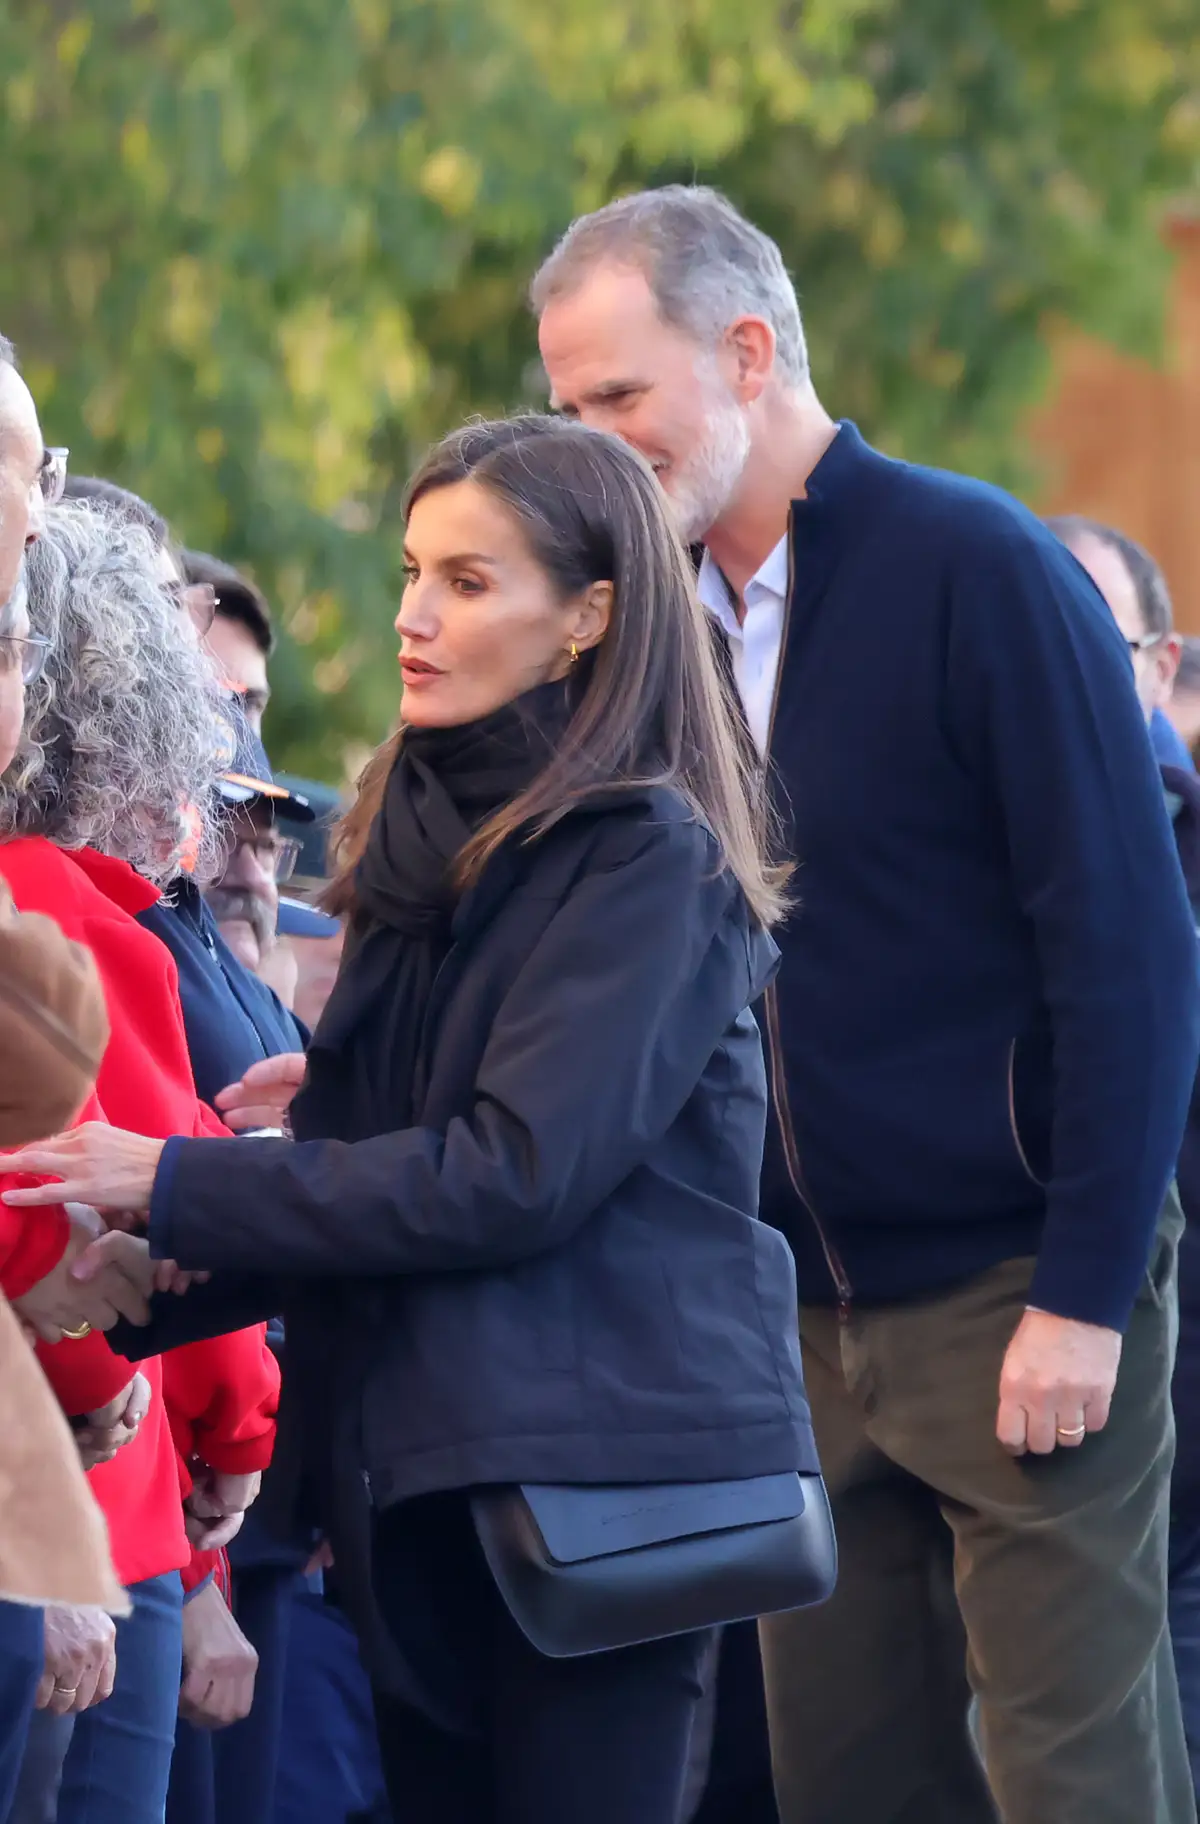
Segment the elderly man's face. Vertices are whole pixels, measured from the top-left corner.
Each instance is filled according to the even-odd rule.
[[[1174,633],[1155,636],[1147,628],[1134,579],[1120,553],[1102,540],[1085,531],[1070,543],[1074,554],[1087,571],[1104,598],[1129,649],[1139,701],[1148,721],[1156,709],[1164,708],[1170,700],[1181,650],[1181,641]]]
[[[36,409],[27,387],[12,365],[0,362],[0,608],[8,602],[14,590],[25,548],[41,533],[42,501],[39,479],[45,455]]]
[[[206,897],[224,939],[238,959],[256,973],[274,945],[278,910],[277,858],[287,845],[275,827],[272,812],[260,802],[238,811],[229,828],[226,865],[218,882],[207,890]]]

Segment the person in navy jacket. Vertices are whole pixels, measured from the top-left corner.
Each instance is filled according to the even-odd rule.
[[[250,1710],[217,1732],[179,1716],[166,1815],[169,1824],[271,1824],[274,1813],[293,1589],[309,1554],[302,1539],[275,1539],[266,1521],[253,1509],[227,1550],[232,1574],[232,1609],[241,1633],[257,1659]],[[271,990],[227,947],[194,877],[184,872],[138,920],[170,950],[178,968],[180,1001],[197,1094],[215,1110],[220,1093],[263,1059],[302,1051],[310,1036]],[[232,756],[237,781],[232,802],[243,805],[257,782],[263,796],[277,792],[259,742],[251,740],[237,703],[228,707],[234,742],[242,735],[242,749]],[[308,807],[299,799],[284,793],[292,813],[303,818]]]
[[[977,481],[888,459],[824,411],[813,389],[796,293],[777,246],[713,190],[673,186],[624,198],[573,224],[532,283],[542,356],[559,409],[628,438],[655,466],[686,538],[704,544],[699,587],[798,860],[796,910],[783,931],[781,974],[765,1005],[775,1115],[767,1143],[761,1209],[793,1242],[800,1288],[806,1373],[841,1545],[840,1589],[823,1609],[767,1620],[762,1633],[777,1790],[784,1824],[983,1824],[1190,1822],[1195,1810],[1165,1623],[1171,1355],[1178,1205],[1169,1191],[1191,1090],[1200,1029],[1192,921],[1123,640],[1089,581],[1052,533],[1010,497]],[[976,1693],[987,1780],[968,1726],[970,1691]]]
[[[142,920],[170,948],[180,972],[180,990],[197,1092],[215,1108],[221,1091],[241,1079],[252,1065],[267,1057],[304,1050],[309,1035],[270,986],[234,955],[222,936],[211,906],[190,873],[184,871]],[[276,784],[260,740],[250,731],[237,700],[231,697],[225,703],[226,740],[230,765],[216,787],[222,803],[243,812],[260,804],[285,807],[294,822],[312,822],[314,814],[304,798]],[[230,840],[222,809],[215,805],[210,814],[221,822],[222,842]],[[269,820],[262,839],[268,845],[272,832]]]

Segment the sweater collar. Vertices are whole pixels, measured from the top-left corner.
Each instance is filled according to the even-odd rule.
[[[794,583],[792,611],[808,612],[819,600],[834,570],[853,542],[849,527],[860,532],[865,509],[862,500],[878,470],[892,464],[867,444],[851,421],[840,421],[836,435],[806,480],[804,497],[793,500],[788,521]]]
[[[807,478],[804,496],[792,502],[793,525],[800,526],[838,516],[855,506],[861,486],[882,466],[891,466],[890,461],[868,444],[851,420],[843,420],[838,423],[837,433]]]

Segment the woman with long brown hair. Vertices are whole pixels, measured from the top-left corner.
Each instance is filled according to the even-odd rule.
[[[752,1005],[772,972],[783,881],[766,860],[754,785],[726,704],[688,565],[651,472],[624,443],[559,420],[530,418],[466,427],[435,449],[413,481],[406,512],[406,587],[398,618],[403,725],[368,769],[345,829],[333,904],[351,918],[347,957],[289,1113],[295,1138],[159,1143],[96,1129],[31,1150],[23,1166],[64,1179],[52,1194],[148,1215],[151,1252],[217,1275],[176,1302],[163,1324],[228,1322],[283,1304],[290,1335],[284,1421],[301,1425],[301,1469],[344,1571],[369,1548],[376,1598],[394,1649],[380,1735],[399,1817],[448,1824],[676,1824],[706,1630],[559,1659],[537,1651],[498,1591],[473,1490],[788,1480],[817,1469],[800,1374],[792,1264],[784,1241],[755,1220],[767,1087]],[[272,1067],[227,1098],[231,1114],[281,1112],[292,1091],[271,1088]]]

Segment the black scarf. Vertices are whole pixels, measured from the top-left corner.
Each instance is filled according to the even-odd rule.
[[[457,727],[407,730],[355,875],[356,906],[343,968],[309,1052],[309,1078],[291,1113],[297,1138],[320,1136],[352,1141],[402,1129],[414,1120],[414,1087],[425,1016],[435,975],[449,948],[456,895],[452,877],[454,861],[470,837],[490,816],[525,790],[550,760],[571,717],[573,692],[565,680],[542,685],[479,721]]]

